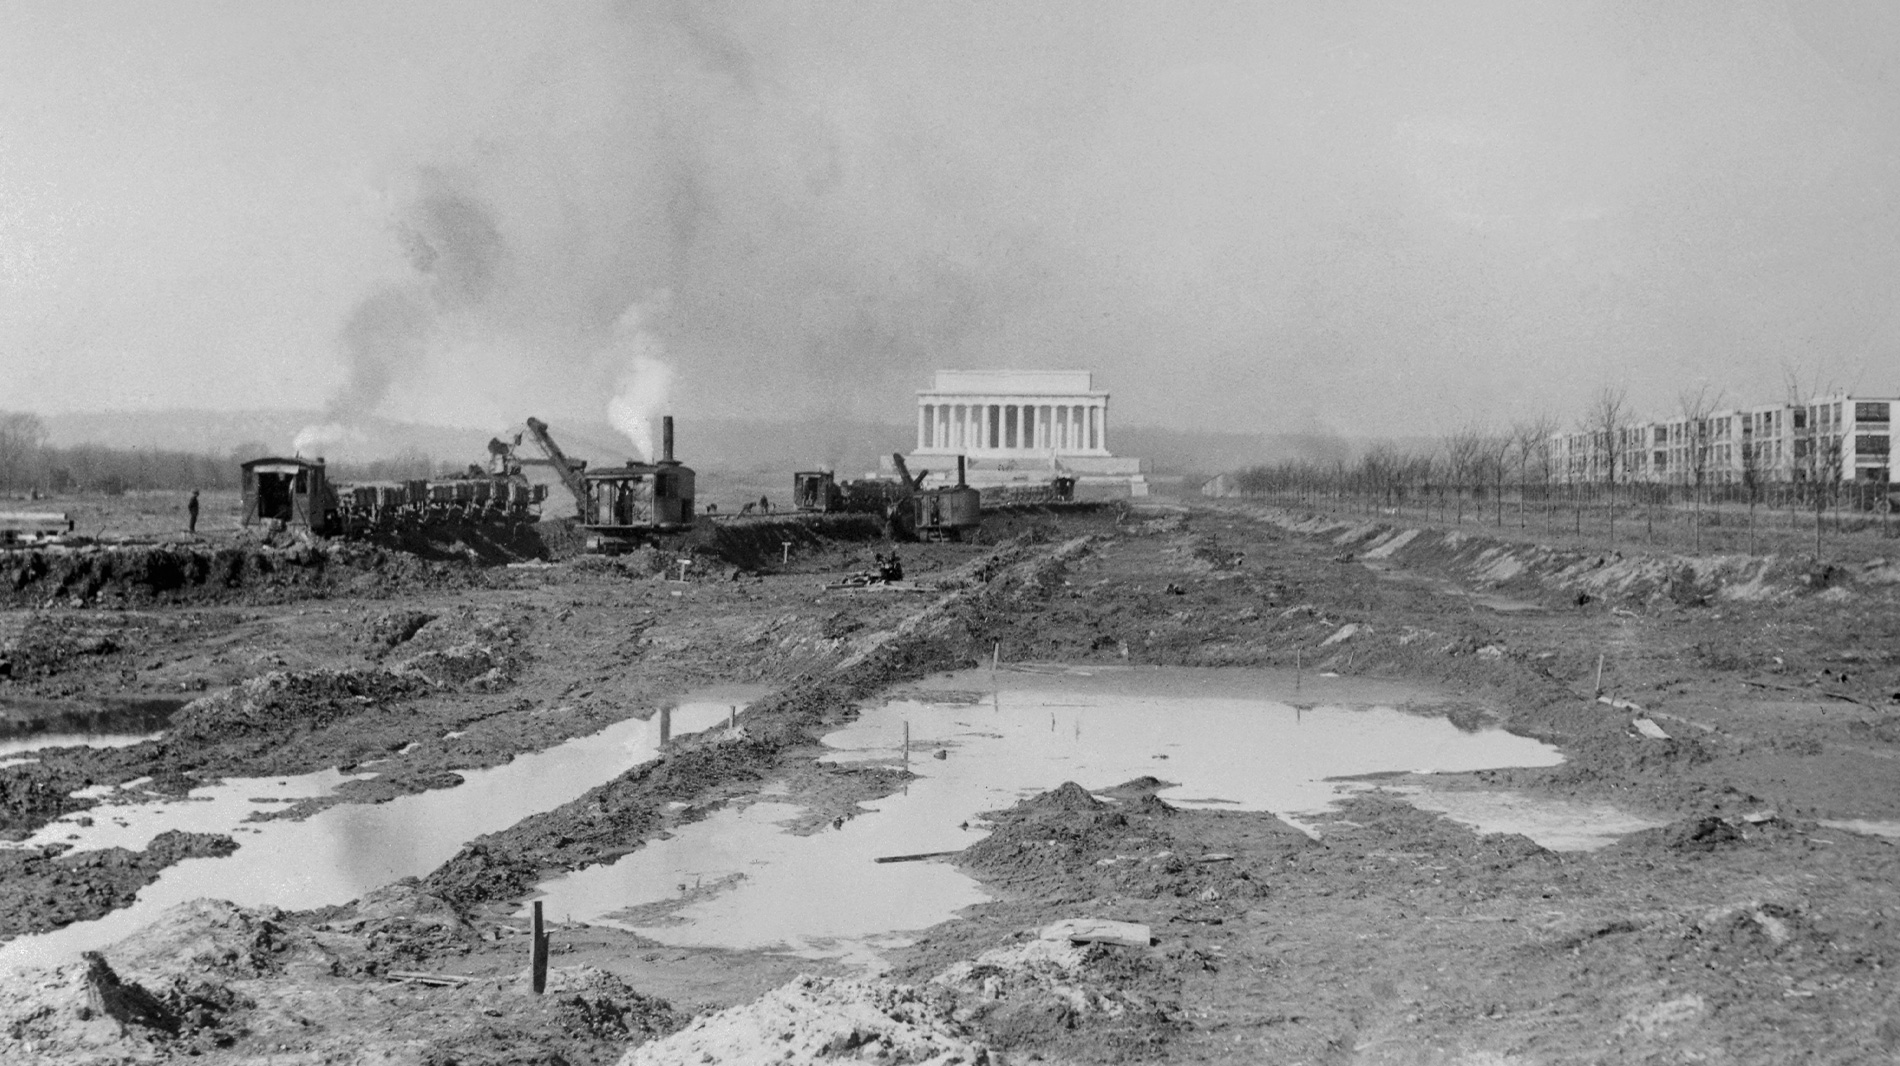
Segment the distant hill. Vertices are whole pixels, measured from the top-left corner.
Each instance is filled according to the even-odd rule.
[[[825,467],[851,477],[876,468],[879,456],[913,445],[912,425],[836,419],[772,422],[714,418],[681,419],[676,424],[676,457],[697,468],[742,471],[784,471]],[[242,458],[289,453],[299,432],[324,420],[316,410],[178,411],[89,412],[44,416],[50,444],[62,447],[87,443],[126,448],[154,448]],[[1258,434],[1201,432],[1150,426],[1114,425],[1110,442],[1117,454],[1144,458],[1154,474],[1207,474],[1290,459],[1351,459],[1371,440],[1298,433]],[[364,462],[420,456],[451,465],[483,461],[488,440],[520,426],[449,427],[371,418],[350,426],[346,437],[310,450],[334,462]],[[634,454],[627,439],[604,422],[552,423],[550,433],[568,455],[597,464],[622,462]]]

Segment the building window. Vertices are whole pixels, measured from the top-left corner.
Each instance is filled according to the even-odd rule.
[[[1888,435],[1882,434],[1856,434],[1855,454],[1862,456],[1884,456],[1890,451],[1890,439]]]
[[[1868,422],[1885,423],[1889,421],[1889,404],[1885,402],[1855,402],[1855,418],[1857,422]]]

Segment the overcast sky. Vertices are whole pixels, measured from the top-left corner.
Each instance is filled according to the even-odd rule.
[[[472,427],[563,416],[598,419],[638,364],[679,416],[833,414],[905,421],[935,367],[1090,367],[1123,422],[1254,432],[1433,433],[1453,421],[1576,416],[1598,385],[1621,384],[1649,413],[1668,413],[1680,391],[1708,383],[1737,403],[1778,399],[1785,365],[1810,379],[1889,395],[1900,390],[1900,11],[1888,0],[1190,2],[474,2],[467,0],[122,3],[10,0],[0,7],[0,409],[325,407]]]

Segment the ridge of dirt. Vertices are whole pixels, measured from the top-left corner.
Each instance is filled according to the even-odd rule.
[[[753,1001],[773,988],[849,989],[845,965],[759,953],[670,948],[610,929],[556,925],[555,987],[568,990],[581,961],[612,972],[581,1005],[525,993],[519,900],[547,873],[608,860],[712,809],[765,796],[810,807],[798,830],[825,833],[861,799],[901,785],[901,770],[852,775],[815,767],[819,736],[910,678],[979,661],[1243,666],[1269,669],[1318,701],[1338,693],[1412,690],[1392,702],[1467,729],[1500,727],[1561,746],[1560,766],[1360,780],[1309,836],[1267,812],[1177,809],[1156,798],[1163,781],[1073,781],[991,814],[989,835],[951,860],[993,898],[887,952],[888,976],[728,1044],[695,1044],[698,1058],[895,1057],[905,1038],[856,1010],[910,1003],[945,1041],[924,1054],[1023,1062],[1460,1064],[1656,1061],[1884,1061],[1900,1053],[1891,888],[1900,857],[1890,842],[1823,823],[1900,819],[1891,766],[1900,755],[1900,591],[1865,563],[1816,583],[1800,562],[1716,561],[1514,545],[1464,532],[1232,508],[1128,507],[1034,518],[1003,547],[930,545],[902,549],[934,596],[873,596],[823,588],[870,551],[833,545],[678,575],[637,560],[510,570],[492,584],[440,589],[401,608],[450,621],[439,629],[396,611],[268,612],[199,627],[46,630],[54,655],[26,686],[108,678],[114,665],[172,648],[234,647],[233,671],[384,670],[456,647],[466,606],[498,610],[522,656],[499,692],[440,662],[444,685],[288,738],[299,759],[384,744],[392,772],[499,758],[652,706],[653,695],[717,678],[769,685],[732,729],[683,738],[662,758],[468,847],[433,874],[338,908],[268,916],[284,958],[237,946],[238,964],[180,992],[144,946],[119,944],[101,955],[120,983],[145,989],[154,1018],[203,1012],[194,1044],[115,1022],[102,1037],[76,1009],[105,979],[63,970],[0,990],[0,1052],[43,1061],[198,1055],[210,1061],[612,1061],[631,1050],[657,1061],[691,1061],[662,1039],[689,1022],[779,1017]],[[1517,834],[1485,833],[1407,801],[1416,788],[1588,800],[1665,823],[1596,851],[1553,851]],[[1150,942],[1075,944],[1042,935],[1060,918],[1145,924]],[[234,918],[207,910],[178,912],[164,936],[215,940]],[[453,988],[391,982],[399,970],[470,978]],[[439,701],[467,702],[452,739]],[[79,651],[93,635],[112,635],[120,650]],[[254,750],[231,767],[280,756]]]

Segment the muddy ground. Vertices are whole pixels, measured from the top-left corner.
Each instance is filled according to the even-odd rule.
[[[1900,819],[1899,573],[1870,542],[1829,557],[1674,557],[1360,516],[1164,504],[995,515],[981,543],[905,547],[906,568],[930,594],[870,594],[822,587],[871,562],[875,530],[759,523],[711,541],[619,558],[500,561],[210,543],[241,561],[159,590],[150,577],[199,571],[95,559],[79,596],[56,564],[20,580],[0,621],[0,705],[15,732],[184,699],[159,740],[116,750],[66,749],[0,769],[0,827],[15,838],[86,804],[73,789],[130,782],[175,795],[209,779],[375,764],[380,776],[346,786],[339,800],[372,803],[601,728],[708,682],[754,682],[771,691],[744,710],[741,733],[688,738],[666,757],[470,846],[435,872],[345,906],[296,914],[201,903],[84,964],[0,979],[0,1056],[9,1061],[616,1062],[789,1061],[1387,1063],[1891,1061],[1900,1056],[1893,843],[1821,822]],[[995,897],[889,955],[886,979],[785,955],[666,948],[608,928],[556,928],[551,995],[527,995],[519,902],[545,874],[607,861],[721,805],[792,797],[817,833],[903,782],[902,768],[820,766],[817,738],[904,682],[992,657],[1003,660],[1267,667],[1299,676],[1394,679],[1436,695],[1409,707],[1472,728],[1493,724],[1561,747],[1562,766],[1379,780],[1306,835],[1269,814],[1171,809],[1152,780],[1078,782],[994,815],[996,829],[954,860]],[[168,862],[231,846],[215,838],[169,838],[140,853],[0,850],[0,935],[42,931],[123,905]],[[1519,836],[1481,834],[1404,802],[1403,786],[1514,791],[1609,803],[1662,824],[1597,852],[1550,852]],[[1035,931],[1065,917],[1147,924],[1149,947],[1042,940]]]

